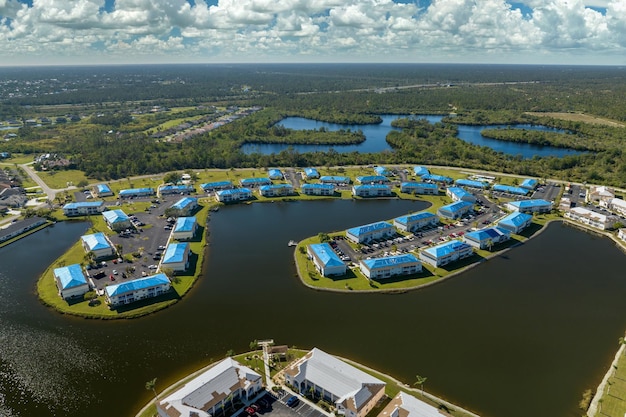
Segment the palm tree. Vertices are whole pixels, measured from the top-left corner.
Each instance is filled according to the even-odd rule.
[[[123,245],[119,243],[117,244],[115,244],[116,251],[118,252],[118,256],[121,258],[123,254]]]
[[[618,340],[618,342],[620,346],[625,345],[626,345],[626,338],[624,337],[620,337]]]
[[[423,386],[427,379],[427,377],[419,376],[421,375],[416,375],[416,382],[413,384],[417,386],[419,385],[420,387],[422,396],[424,396],[424,390]]]
[[[488,250],[491,251],[492,249],[493,244],[493,240],[490,238],[489,238],[486,243],[487,243]]]
[[[146,390],[150,390],[154,393],[155,399],[158,398],[157,394],[155,389],[156,385],[157,378],[155,378],[151,380],[146,382],[145,385]]]
[[[230,357],[234,356],[235,353],[233,349],[229,349],[226,353],[226,357]]]

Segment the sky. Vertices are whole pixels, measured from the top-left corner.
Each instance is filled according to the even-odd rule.
[[[329,62],[476,63],[598,65],[626,65],[626,0],[529,0],[512,2],[503,0],[0,0],[0,66],[23,65],[130,64],[153,63],[287,63]]]

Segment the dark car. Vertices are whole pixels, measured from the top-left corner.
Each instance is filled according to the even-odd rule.
[[[269,407],[269,403],[266,399],[262,398],[259,401],[258,399],[258,404],[264,409],[270,408]]]
[[[299,401],[298,397],[294,396],[292,396],[286,401],[286,405],[290,406],[291,407],[296,405]]]

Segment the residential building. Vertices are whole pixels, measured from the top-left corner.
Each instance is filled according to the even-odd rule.
[[[489,183],[481,181],[465,179],[458,179],[454,181],[455,185],[460,186],[471,188],[483,189],[487,189],[489,187]]]
[[[105,287],[105,296],[107,303],[111,306],[117,306],[127,304],[144,299],[151,298],[167,293],[171,287],[171,282],[165,274],[161,273],[155,275],[123,282],[119,284],[110,285]]]
[[[98,233],[86,235],[81,236],[82,245],[86,253],[87,252],[92,252],[94,255],[94,259],[100,259],[112,257],[115,253],[115,250],[113,245],[103,232],[98,232]]]
[[[40,217],[34,216],[35,217],[26,218],[10,224],[9,226],[0,229],[0,243],[1,243],[16,237],[25,233],[28,231],[40,226],[46,223],[48,221],[45,219]]]
[[[460,187],[450,187],[446,189],[446,195],[454,201],[464,201],[472,203],[476,203],[476,197],[471,193],[467,191]]]
[[[377,417],[447,417],[451,415],[404,392],[400,391],[382,411]]]
[[[453,182],[452,178],[445,176],[433,174],[426,174],[421,177],[423,181],[428,181],[436,183],[445,184],[449,184]]]
[[[305,168],[304,171],[304,177],[308,180],[312,179],[316,179],[320,178],[320,175],[316,168]]]
[[[188,195],[194,193],[196,191],[193,185],[187,184],[180,184],[176,185],[169,184],[165,185],[160,185],[157,190],[157,195],[162,197],[163,196],[176,194],[183,195]]]
[[[346,237],[353,242],[358,243],[368,242],[372,240],[386,238],[390,237],[396,234],[395,228],[389,222],[378,222],[364,225],[349,229],[346,232]]]
[[[195,235],[198,228],[198,223],[195,217],[178,217],[172,231],[171,236],[173,239],[181,241],[184,240],[189,240],[193,239]]]
[[[506,241],[510,239],[510,231],[499,227],[490,227],[466,233],[463,237],[464,242],[474,247],[481,249],[487,249],[491,250],[492,246]]]
[[[256,178],[249,178],[241,179],[239,184],[243,187],[253,187],[251,188],[259,187],[264,185],[268,185],[272,184],[272,183],[271,179],[263,177],[258,178],[254,177]]]
[[[302,193],[306,195],[316,195],[329,196],[333,196],[335,192],[335,186],[332,184],[302,184],[301,189]]]
[[[583,207],[574,207],[564,213],[564,217],[601,230],[613,229],[618,221],[618,217],[614,215],[599,213]]]
[[[221,190],[232,189],[234,184],[230,181],[217,181],[219,182],[204,183],[200,185],[204,192],[215,192]]]
[[[63,208],[64,215],[70,217],[75,216],[94,215],[99,214],[103,212],[105,208],[104,201],[93,201],[89,202],[76,202],[65,204]]]
[[[184,197],[179,200],[170,207],[170,211],[172,211],[172,216],[188,216],[192,214],[198,207],[198,202],[197,198],[191,197]]]
[[[387,185],[383,184],[366,184],[362,185],[356,185],[352,187],[352,192],[353,196],[364,197],[374,197],[391,196],[392,194],[391,187]]]
[[[402,182],[399,190],[403,193],[417,194],[424,195],[436,195],[439,193],[439,189],[438,185],[433,183],[415,182]]]
[[[168,268],[175,272],[183,272],[188,269],[189,265],[190,247],[189,243],[170,243],[165,250],[160,266],[160,268]]]
[[[609,187],[603,186],[591,186],[586,194],[586,202],[590,202],[601,206],[607,208],[612,200],[615,198],[615,193],[614,189]]]
[[[511,194],[524,196],[528,194],[529,190],[521,187],[517,187],[513,186],[498,184],[494,184],[492,188],[493,191]]]
[[[394,226],[399,230],[406,232],[414,232],[419,230],[428,226],[434,226],[438,224],[440,220],[438,216],[429,212],[424,211],[422,212],[414,213],[404,216],[397,217],[393,221]]]
[[[400,275],[411,275],[416,274],[422,271],[422,264],[414,255],[409,253],[400,255],[377,258],[366,259],[360,260],[359,265],[361,271],[369,280],[376,280],[385,279]]]
[[[376,166],[374,169],[376,175],[380,176],[384,176],[386,177],[391,175],[391,172],[386,167],[380,166]]]
[[[524,179],[520,185],[520,187],[526,189],[530,191],[532,191],[536,189],[539,183],[537,179],[527,178],[529,179]]]
[[[133,189],[128,189],[120,190],[118,194],[120,198],[125,198],[146,197],[155,195],[155,190],[152,188],[135,188]]]
[[[439,208],[437,214],[442,217],[450,219],[455,219],[463,217],[467,213],[473,210],[474,205],[472,203],[464,201],[458,201],[453,203],[443,206]]]
[[[349,177],[343,176],[321,176],[320,178],[320,182],[324,184],[332,184],[338,186],[342,186],[347,185],[351,183],[351,179]]]
[[[285,382],[292,386],[302,394],[307,393],[310,389],[326,401],[333,403],[336,407],[338,414],[348,417],[363,417],[367,415],[384,395],[385,389],[384,382],[324,352],[316,347],[284,370]]]
[[[266,185],[259,187],[259,192],[261,196],[268,197],[277,197],[290,195],[294,195],[294,190],[292,184],[286,184],[282,183],[280,184],[276,184]]]
[[[356,179],[357,182],[361,184],[381,184],[386,183],[390,181],[387,177],[379,175],[372,175],[368,176],[358,176]]]
[[[498,225],[499,228],[507,230],[514,234],[518,234],[522,231],[532,223],[532,215],[525,213],[515,211],[510,214],[499,220]]]
[[[93,187],[93,194],[98,197],[114,196],[113,195],[115,194],[113,192],[107,184],[98,184]]]
[[[618,238],[624,241],[626,241],[626,228],[620,228],[618,231],[618,235],[617,233]]]
[[[212,417],[231,407],[233,401],[249,402],[262,390],[262,377],[258,373],[229,357],[219,362],[188,382],[176,391],[157,401],[157,412],[159,417]]]
[[[542,199],[530,199],[528,200],[516,201],[507,203],[505,207],[510,210],[531,213],[543,213],[550,212],[553,207],[552,203]]]
[[[120,231],[131,227],[131,220],[122,210],[118,209],[112,210],[103,212],[102,215],[107,225],[111,230],[116,231]]]
[[[284,176],[281,170],[277,169],[269,169],[268,171],[268,175],[271,180],[283,180],[284,178]]]
[[[53,274],[59,295],[64,299],[69,299],[78,297],[82,297],[85,293],[89,291],[90,287],[86,279],[81,266],[78,264],[73,264],[71,265],[53,269]]]
[[[252,198],[252,191],[247,188],[237,188],[231,189],[220,190],[215,193],[217,201],[225,203],[242,201],[244,200],[248,200]]]
[[[415,166],[413,169],[414,175],[419,176],[417,177],[422,177],[425,175],[429,175],[430,173],[430,172],[426,167],[420,166]]]
[[[472,246],[458,240],[453,240],[428,248],[422,249],[419,254],[419,258],[424,262],[436,267],[443,266],[452,262],[466,258],[473,255],[473,250]]]
[[[613,197],[608,205],[608,208],[621,215],[626,215],[626,201],[622,199],[614,198]]]
[[[307,245],[307,252],[308,258],[312,260],[317,270],[324,276],[344,275],[346,272],[346,264],[339,258],[337,254],[328,243],[322,243],[318,244],[313,244]]]

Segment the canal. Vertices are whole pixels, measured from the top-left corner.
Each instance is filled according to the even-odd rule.
[[[157,376],[157,389],[161,389],[193,370],[224,356],[227,350],[244,351],[253,339],[272,338],[277,342],[305,348],[317,346],[329,352],[347,356],[412,384],[417,374],[429,377],[425,389],[487,417],[572,417],[580,415],[576,407],[583,390],[595,387],[608,367],[625,327],[626,307],[622,301],[626,286],[621,270],[625,257],[611,242],[555,223],[534,240],[448,281],[423,290],[396,295],[370,294],[337,294],[313,291],[302,286],[296,277],[289,240],[390,218],[427,207],[424,203],[395,200],[376,201],[333,201],[277,203],[229,206],[211,215],[207,267],[203,277],[185,300],[148,318],[118,322],[92,321],[62,316],[41,306],[34,295],[35,278],[87,229],[84,223],[61,223],[0,250],[0,416],[131,416],[151,397],[144,383]]]

